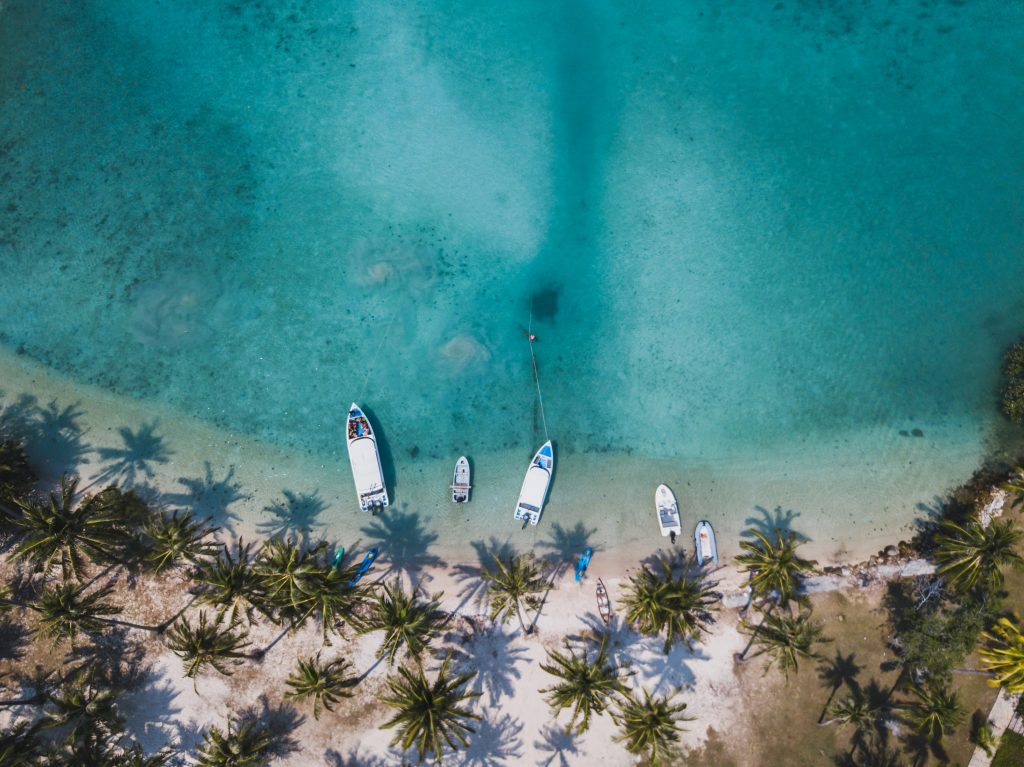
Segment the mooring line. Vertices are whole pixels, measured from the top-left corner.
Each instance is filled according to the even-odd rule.
[[[532,333],[532,300],[531,300],[529,321],[528,326],[527,335],[530,345],[530,349],[535,383],[542,422],[545,434],[545,440],[549,441],[550,439],[546,422],[543,400],[539,380],[539,374],[534,347],[534,337]]]

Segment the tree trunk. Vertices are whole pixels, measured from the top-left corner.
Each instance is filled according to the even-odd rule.
[[[820,726],[824,726],[825,724],[829,724],[835,721],[834,719],[824,722],[823,720],[836,693],[840,688],[841,684],[838,684],[833,686],[832,690],[827,700],[816,723]]]
[[[741,663],[745,663],[747,660],[746,656],[752,646],[761,627],[776,604],[772,602],[764,613],[761,621],[755,629],[748,643],[742,652],[734,656],[735,660]]]

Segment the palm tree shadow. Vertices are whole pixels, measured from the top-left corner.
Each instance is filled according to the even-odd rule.
[[[165,439],[155,433],[159,422],[155,421],[141,424],[135,433],[125,426],[118,429],[123,446],[118,448],[98,448],[96,452],[102,461],[111,463],[95,478],[94,483],[117,481],[126,486],[134,486],[141,477],[150,480],[155,478],[153,464],[167,464],[174,452],[166,445]]]
[[[803,513],[790,510],[783,511],[782,506],[777,506],[770,512],[764,507],[755,505],[755,512],[761,516],[751,516],[744,520],[744,524],[747,528],[756,530],[770,539],[774,536],[775,530],[779,530],[784,533],[794,532],[799,540],[804,541],[813,540],[793,529],[793,522]],[[749,533],[745,530],[741,535],[749,537]]]
[[[511,760],[517,764],[522,757],[522,741],[520,735],[523,729],[523,724],[509,714],[505,714],[499,718],[489,712],[475,725],[476,733],[472,736],[461,763],[461,767],[488,767],[492,765],[501,765]]]
[[[597,528],[587,530],[579,520],[574,527],[569,530],[558,523],[552,524],[550,539],[536,544],[540,548],[550,549],[550,553],[541,558],[560,576],[567,566],[571,567],[586,547],[590,546],[596,552],[603,550],[602,546],[590,543],[590,538],[597,532]]]
[[[167,678],[144,671],[136,688],[124,696],[119,703],[119,711],[124,717],[126,731],[137,739],[144,737],[153,750],[165,746],[194,748],[202,737],[198,733],[195,743],[184,744],[182,740],[177,715],[181,713],[181,708],[173,705],[180,693]],[[154,733],[162,738],[164,742],[154,743]]]
[[[503,542],[499,542],[497,538],[492,536],[488,544],[483,541],[472,541],[471,545],[475,551],[478,561],[477,565],[460,563],[455,565],[453,569],[455,580],[461,584],[457,595],[460,601],[453,613],[458,613],[468,604],[472,601],[481,602],[486,592],[486,584],[482,577],[484,567],[493,567],[493,563],[496,558],[507,561],[517,554],[507,539]]]
[[[379,756],[359,753],[359,746],[344,755],[334,749],[328,749],[324,754],[324,758],[325,764],[329,767],[389,767],[389,762]]]
[[[540,739],[534,742],[534,748],[543,753],[552,754],[538,763],[544,767],[549,767],[557,758],[559,767],[570,767],[568,756],[576,757],[580,752],[576,742],[576,735],[556,725],[547,724],[540,730]]]
[[[263,509],[262,513],[271,515],[272,519],[259,522],[256,526],[264,536],[285,538],[293,536],[304,547],[309,545],[310,535],[315,528],[323,528],[324,524],[317,519],[328,507],[326,502],[320,497],[319,490],[309,493],[298,494],[286,489],[281,492],[285,500],[275,502]]]
[[[477,630],[475,622],[473,632],[460,646],[456,635],[450,633],[445,639],[453,645],[448,649],[455,664],[475,673],[470,686],[473,692],[483,692],[492,705],[498,705],[503,696],[513,697],[515,681],[521,679],[521,673],[515,666],[520,662],[524,662],[528,652],[526,648],[515,644],[518,635],[506,633],[498,625],[483,631]],[[443,658],[444,652],[439,651],[438,659]]]
[[[632,647],[627,649],[627,655],[631,660],[631,664],[638,672],[638,676],[645,680],[643,687],[653,693],[666,692],[675,688],[690,690],[694,688],[697,676],[691,666],[693,661],[707,661],[711,658],[698,646],[692,651],[681,643],[673,643],[667,655],[663,652],[663,639],[659,637],[643,637],[633,643]]]
[[[28,637],[33,633],[19,622],[5,616],[0,619],[0,660],[7,661],[19,661],[25,654],[25,647],[29,644]]]
[[[854,652],[845,656],[837,649],[833,658],[823,658],[817,670],[818,676],[822,683],[831,688],[830,694],[823,707],[819,722],[826,716],[830,705],[838,691],[846,684],[855,696],[861,693],[860,687],[857,677],[864,667],[857,665]]]
[[[376,515],[369,524],[360,531],[370,539],[369,545],[377,545],[389,554],[389,567],[384,574],[405,574],[411,582],[415,582],[425,568],[442,567],[446,564],[440,557],[429,553],[429,549],[438,539],[438,534],[426,528],[421,521],[419,513],[396,509]]]
[[[269,753],[278,757],[284,757],[299,750],[300,745],[294,734],[305,721],[305,716],[299,713],[295,707],[287,703],[270,703],[266,695],[261,695],[257,705],[248,707],[239,712],[239,722],[255,721],[266,728],[271,741]]]
[[[170,494],[165,496],[167,502],[173,505],[190,508],[198,518],[211,518],[214,524],[230,527],[231,522],[237,521],[241,518],[230,509],[231,505],[252,497],[242,492],[241,484],[234,480],[235,466],[231,465],[223,479],[218,480],[214,479],[211,463],[204,461],[205,473],[204,478],[179,478],[177,482],[188,488],[186,493]]]
[[[661,562],[668,561],[673,572],[679,571],[686,566],[686,555],[684,549],[672,547],[674,548],[660,548],[644,557],[640,562],[641,567],[645,567],[654,572],[661,572]]]
[[[81,462],[93,450],[84,441],[85,432],[79,421],[83,415],[78,403],[63,407],[59,406],[56,400],[52,400],[45,406],[40,406],[36,397],[23,393],[12,403],[6,405],[0,412],[0,418],[12,435],[24,441],[26,454],[31,465],[42,478],[53,480],[64,474],[75,474]]]

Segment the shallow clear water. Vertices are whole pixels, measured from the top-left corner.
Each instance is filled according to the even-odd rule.
[[[905,525],[915,505],[969,474],[989,447],[1000,351],[1020,330],[1024,296],[1024,147],[1018,137],[1024,110],[1024,10],[1002,2],[745,3],[433,3],[391,8],[372,2],[7,2],[0,13],[0,331],[4,345],[74,378],[322,459],[341,460],[341,411],[354,399],[368,407],[386,440],[390,470],[407,505],[442,503],[415,493],[462,451],[478,457],[513,497],[530,454],[544,436],[524,329],[532,317],[547,423],[561,462],[550,511],[572,521],[609,493],[601,520],[609,540],[630,539],[623,505],[642,497],[643,516],[657,481],[674,480],[692,511],[737,527],[756,505],[797,507],[828,517],[832,542],[843,527]]]

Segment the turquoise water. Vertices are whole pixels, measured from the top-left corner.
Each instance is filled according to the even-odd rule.
[[[544,436],[524,329],[532,317],[547,425],[561,460],[550,512],[581,519],[597,488],[625,488],[606,504],[606,537],[622,537],[622,498],[649,495],[664,477],[688,488],[690,508],[738,527],[756,505],[843,516],[829,532],[869,520],[875,530],[906,524],[916,505],[968,475],[991,447],[999,354],[1021,330],[1024,304],[1024,147],[1018,137],[1024,111],[1024,10],[1003,2],[727,3],[508,3],[166,2],[5,0],[0,11],[0,341],[65,375],[323,460],[341,461],[341,413],[353,398],[368,408],[383,433],[399,500],[417,505],[415,476],[466,451],[509,476],[508,517],[526,461]]]

